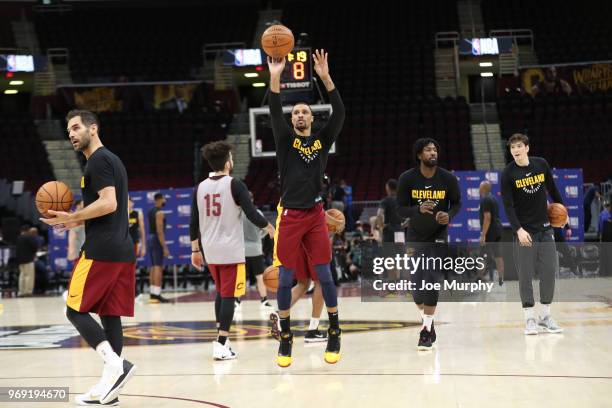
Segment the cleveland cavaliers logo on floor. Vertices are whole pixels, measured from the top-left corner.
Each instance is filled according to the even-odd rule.
[[[218,334],[214,322],[208,321],[189,321],[183,322],[136,323],[124,326],[124,346],[133,346],[167,344],[198,343],[210,342],[216,339]],[[86,343],[81,339],[78,332],[71,325],[51,325],[47,326],[26,326],[0,327],[0,349],[35,349],[88,347]],[[271,338],[269,334],[269,327],[267,322],[254,320],[241,322],[232,328],[230,337],[232,341],[253,340]],[[415,322],[393,321],[355,321],[343,321],[341,325],[344,333],[398,329],[416,326]],[[292,327],[293,332],[296,337],[304,336],[308,328],[308,321],[294,321]]]

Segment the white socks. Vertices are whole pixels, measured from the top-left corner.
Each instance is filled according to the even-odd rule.
[[[159,296],[161,293],[161,287],[157,286],[150,286],[150,293],[151,295],[155,295]]]
[[[523,308],[525,317],[525,320],[534,319],[535,319],[534,308],[532,307],[526,307],[528,308]]]
[[[544,318],[548,316],[550,316],[550,304],[542,304],[542,312],[541,317]]]
[[[317,318],[311,317],[309,326],[309,330],[315,330],[318,328],[319,324],[319,319]]]
[[[104,341],[95,348],[106,364],[117,365],[121,365],[121,359],[113,350],[109,342],[108,341]]]
[[[424,327],[428,330],[426,331],[431,331],[431,327],[433,320],[433,316],[429,315],[424,315],[423,320],[423,327]]]

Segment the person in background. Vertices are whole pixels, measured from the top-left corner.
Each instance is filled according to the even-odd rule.
[[[598,184],[593,184],[587,191],[584,196],[583,202],[584,212],[584,231],[587,232],[590,230],[592,217],[592,212],[591,207],[594,200],[600,200],[601,196],[600,188]]]
[[[21,233],[16,242],[16,255],[19,266],[18,292],[18,296],[32,296],[35,282],[35,275],[34,262],[38,248],[38,242],[30,230],[30,226],[24,225],[21,229]]]
[[[606,222],[612,222],[611,206],[611,202],[605,202],[603,206],[603,211],[600,213],[598,223],[598,240],[601,241],[603,236],[604,226]]]
[[[244,236],[245,258],[246,274],[249,279],[253,276],[256,281],[257,288],[260,298],[260,309],[265,310],[273,307],[267,297],[267,290],[263,280],[263,273],[265,269],[265,264],[262,245],[262,238],[267,235],[267,231],[257,226],[248,219],[244,213],[241,214]],[[239,309],[241,302],[239,297],[236,297],[236,309]],[[254,204],[253,192],[249,191],[250,201]],[[265,215],[257,208],[257,213],[263,217]]]

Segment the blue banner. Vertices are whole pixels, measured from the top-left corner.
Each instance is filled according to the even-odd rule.
[[[453,173],[458,177],[462,199],[462,208],[460,212],[452,221],[449,227],[449,242],[479,242],[480,229],[479,210],[480,197],[479,192],[479,185],[484,180],[489,180],[492,187],[492,193],[498,202],[503,227],[509,227],[509,223],[503,206],[501,194],[501,171],[459,171]],[[557,186],[562,196],[564,203],[568,210],[572,235],[568,242],[582,242],[584,238],[584,232],[582,226],[584,222],[582,209],[583,195],[583,178],[581,169],[554,169],[553,176]]]
[[[160,191],[166,197],[166,206],[162,209],[166,216],[166,241],[171,255],[165,259],[165,265],[189,265],[191,254],[189,227],[193,188],[129,192],[134,202],[134,208],[143,213],[145,226],[145,235],[149,234],[148,211],[154,206],[153,195]],[[449,242],[479,242],[480,227],[479,214],[479,187],[481,180],[490,180],[492,187],[492,193],[498,201],[503,226],[509,226],[502,202],[500,185],[501,171],[459,171],[453,173],[458,177],[462,198],[462,210],[452,221],[449,227]],[[584,238],[582,205],[583,199],[583,178],[581,169],[560,169],[552,171],[554,178],[569,213],[572,235],[569,242],[582,242]],[[69,265],[66,259],[68,243],[67,232],[60,233],[51,229],[49,239],[49,257],[51,268],[55,270],[67,269]],[[138,258],[138,267],[151,266],[148,252],[145,258]]]
[[[182,189],[166,189],[147,191],[135,191],[128,193],[134,202],[134,209],[143,213],[146,238],[149,233],[148,213],[154,206],[153,196],[157,193],[163,193],[167,203],[163,209],[166,219],[166,225],[165,236],[170,254],[164,261],[164,265],[181,265],[190,264],[191,250],[189,231],[189,226],[193,189],[189,188]],[[60,233],[54,230],[50,230],[49,237],[49,260],[52,270],[65,270],[70,267],[66,259],[68,248],[68,232]],[[149,267],[151,263],[148,251],[145,256],[138,259],[137,266],[142,267]]]

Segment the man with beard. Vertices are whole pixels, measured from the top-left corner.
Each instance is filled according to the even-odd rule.
[[[67,115],[67,131],[75,150],[80,151],[85,155],[87,162],[81,182],[84,208],[71,213],[48,210],[54,218],[41,218],[43,222],[60,230],[72,229],[84,223],[86,236],[79,259],[74,267],[68,291],[66,315],[68,319],[92,348],[96,350],[104,361],[104,370],[101,380],[86,393],[74,397],[78,405],[119,405],[118,396],[125,383],[133,376],[136,366],[120,357],[123,344],[121,316],[133,316],[135,283],[134,268],[135,258],[132,241],[128,232],[128,190],[126,169],[119,158],[102,145],[99,136],[99,121],[95,114],[82,110],[72,110]],[[90,313],[97,313],[100,317],[103,328],[94,320]]]
[[[236,359],[236,353],[231,349],[228,337],[234,313],[236,298],[244,295],[246,284],[245,251],[242,211],[248,220],[261,229],[265,228],[270,237],[274,236],[274,228],[256,208],[252,202],[247,188],[242,182],[230,176],[233,166],[233,162],[230,143],[219,141],[204,145],[203,155],[215,173],[199,184],[195,190],[191,213],[190,233],[192,252],[191,260],[194,267],[201,270],[203,266],[202,250],[215,284],[217,292],[215,303],[215,312],[219,338],[213,342],[213,359],[218,360]],[[202,249],[199,244],[201,238]]]
[[[315,70],[328,92],[333,112],[326,126],[318,134],[312,134],[313,115],[308,103],[299,103],[293,106],[291,114],[292,127],[287,123],[283,115],[280,93],[280,78],[285,66],[285,59],[268,59],[270,75],[270,112],[281,184],[281,199],[278,206],[277,235],[275,242],[275,252],[281,264],[279,268],[279,284],[277,296],[281,330],[281,338],[276,360],[279,367],[288,367],[292,361],[292,335],[290,327],[290,308],[292,297],[291,290],[295,272],[302,251],[308,256],[314,266],[313,270],[320,283],[329,318],[328,340],[324,358],[327,363],[334,364],[340,360],[340,340],[341,332],[338,319],[337,294],[330,267],[332,255],[321,195],[323,175],[327,162],[329,151],[341,131],[345,116],[345,107],[330,75],[326,51],[317,49],[313,55]]]
[[[453,174],[437,165],[439,145],[433,138],[421,138],[414,143],[413,152],[417,166],[403,173],[398,180],[397,199],[399,217],[411,218],[407,232],[407,240],[411,256],[420,257],[444,258],[447,254],[448,228],[449,221],[459,212],[461,206],[458,180]],[[436,339],[436,335],[433,320],[440,292],[434,289],[421,289],[423,283],[441,283],[442,271],[431,268],[420,268],[413,272],[411,279],[417,286],[412,295],[423,320],[418,345],[418,350],[430,350]]]

